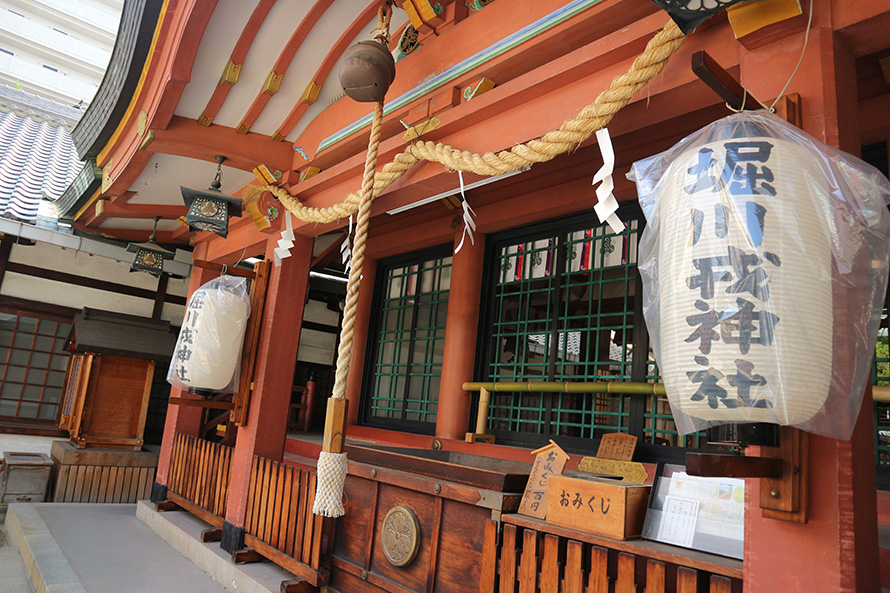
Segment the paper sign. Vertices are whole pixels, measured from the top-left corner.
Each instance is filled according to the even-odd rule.
[[[632,460],[637,440],[636,436],[616,432],[607,434],[602,437],[597,453],[597,458],[625,461],[630,461]]]
[[[665,498],[664,508],[661,517],[661,522],[657,539],[663,542],[687,547],[691,547],[696,525],[700,502],[696,500],[684,499],[669,496]]]
[[[532,452],[536,456],[535,461],[518,510],[519,514],[535,517],[541,519],[545,518],[547,506],[548,478],[552,475],[561,475],[564,469],[569,457],[552,439],[549,445]]]

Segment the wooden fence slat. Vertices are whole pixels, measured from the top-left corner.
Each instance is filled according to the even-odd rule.
[[[228,483],[226,467],[227,454],[226,447],[219,446],[219,459],[217,469],[216,482],[217,486],[214,493],[213,500],[213,513],[218,516],[223,516],[225,512],[222,502],[224,496],[228,488]]]
[[[291,491],[288,515],[288,535],[284,551],[288,556],[295,557],[294,552],[295,543],[301,535],[298,518],[299,513],[300,493],[300,481],[301,471],[294,467],[289,486]]]
[[[523,533],[523,548],[520,561],[519,576],[519,593],[535,593],[537,582],[537,532],[531,529],[525,529]]]
[[[732,593],[732,584],[731,579],[720,575],[711,575],[710,580],[710,593]]]
[[[566,560],[564,581],[566,593],[583,593],[583,579],[582,558],[583,546],[579,541],[569,540],[567,544]]]
[[[201,440],[201,456],[200,460],[201,466],[201,474],[199,480],[199,487],[196,501],[199,506],[206,509],[207,505],[206,501],[206,497],[209,486],[210,469],[212,464],[211,459],[211,443],[205,440]]]
[[[501,558],[500,593],[514,593],[515,589],[516,569],[516,527],[512,525],[504,525],[503,530],[503,540]]]
[[[145,468],[140,468],[138,486],[137,494],[138,500],[145,500],[150,497],[150,492],[146,493],[146,486],[148,485],[152,468],[143,467]]]
[[[282,528],[285,524],[286,507],[285,496],[286,466],[278,463],[277,468],[278,479],[275,512],[275,519],[273,522],[273,532],[270,542],[276,549],[280,550],[282,541],[281,532]]]
[[[101,486],[102,480],[102,472],[103,468],[97,466],[94,471],[94,478],[91,487],[88,502],[93,503],[98,502],[99,492]]]
[[[249,488],[248,495],[247,511],[245,525],[246,532],[252,535],[256,536],[256,516],[257,494],[258,466],[259,462],[258,458],[254,456],[251,467]]]
[[[89,501],[91,491],[95,473],[97,468],[94,466],[88,466],[84,478],[82,489],[77,502],[81,502],[85,503]]]
[[[73,466],[68,473],[65,486],[64,501],[72,501],[74,498],[74,488],[76,481],[77,470],[79,466]]]
[[[495,590],[497,566],[498,523],[493,520],[486,520],[484,525],[480,581],[479,593],[494,593]]]
[[[315,523],[317,518],[312,511],[312,502],[316,486],[315,475],[307,472],[307,476],[306,515],[306,520],[303,537],[304,536],[302,547],[301,561],[305,564],[309,565],[311,561],[312,543],[312,538],[314,531]]]
[[[196,481],[195,462],[196,457],[195,450],[195,443],[190,436],[187,440],[185,473],[184,476],[185,482],[183,485],[183,497],[191,501],[194,497],[194,489]]]
[[[281,551],[286,551],[289,536],[289,531],[294,528],[290,519],[290,512],[292,492],[293,470],[291,466],[282,465],[283,475],[280,485],[282,493],[279,506],[280,518],[280,526],[276,548]]]
[[[78,501],[81,499],[86,470],[86,466],[79,466],[75,477],[74,484],[74,493],[72,501]]]
[[[310,567],[317,570],[321,565],[321,550],[323,538],[323,531],[325,524],[325,517],[314,516],[314,530],[312,536],[312,552],[309,563]],[[429,577],[434,579],[435,575],[434,567],[429,570]],[[433,537],[433,541],[438,542],[438,533]],[[434,530],[438,529],[440,522],[437,522],[434,527]],[[437,552],[432,552],[431,556],[437,556]],[[432,591],[432,588],[427,589]],[[440,505],[442,499],[440,498]],[[439,512],[441,513],[441,507]]]
[[[113,495],[113,489],[114,479],[116,476],[117,468],[112,466],[103,467],[102,478],[102,483],[100,487],[99,503],[110,503]]]
[[[301,469],[300,474],[297,529],[294,540],[294,548],[292,556],[296,559],[301,559],[302,555],[303,543],[306,526],[306,520],[308,496],[308,472]]]
[[[618,573],[615,585],[615,593],[637,593],[635,582],[635,555],[621,552],[618,557]]]
[[[200,493],[201,503],[201,508],[210,509],[209,497],[214,487],[213,480],[215,465],[215,446],[211,443],[205,440],[204,471],[204,479]]]
[[[176,492],[177,484],[177,477],[176,477],[179,466],[178,457],[180,436],[179,432],[174,434],[170,465],[167,480],[167,490],[170,491]]]
[[[224,516],[226,511],[231,479],[231,464],[233,453],[234,452],[232,447],[226,447],[224,457],[224,477],[223,481],[224,487],[219,507],[220,511],[220,516]]]
[[[270,475],[270,465],[271,461],[263,458],[261,469],[262,483],[260,491],[260,504],[258,509],[259,513],[257,532],[257,537],[262,540],[264,539],[267,519],[266,513],[268,504]]]
[[[680,566],[677,572],[677,585],[676,589],[677,593],[697,593],[697,570]]]
[[[265,512],[266,521],[263,539],[266,543],[272,543],[272,535],[275,525],[277,486],[278,479],[277,470],[277,464],[273,461],[269,461],[269,490],[267,502],[267,506]]]
[[[182,434],[177,433],[176,440],[173,444],[173,468],[171,472],[172,477],[171,484],[167,484],[167,489],[178,494],[182,494],[182,456],[183,442],[185,439]]]
[[[559,593],[559,541],[558,537],[551,534],[546,534],[544,538],[544,549],[542,563],[540,589],[541,593]]]
[[[591,546],[590,570],[589,574],[588,593],[609,593],[608,562],[608,549],[598,546]]]
[[[653,560],[649,559],[647,563],[646,575],[646,584],[645,593],[665,593],[665,566],[663,562]]]

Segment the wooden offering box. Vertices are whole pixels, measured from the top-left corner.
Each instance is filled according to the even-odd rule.
[[[345,491],[346,514],[337,520],[329,590],[352,593],[379,592],[404,593],[413,592],[462,593],[479,590],[485,521],[517,509],[532,465],[448,451],[347,447],[349,467]]]
[[[639,537],[642,531],[651,487],[646,485],[594,478],[582,478],[554,475],[549,478],[548,489],[546,522],[601,536],[622,540]]]
[[[156,361],[169,361],[175,347],[176,335],[168,322],[156,321],[127,315],[84,309],[74,320],[68,346],[71,356],[66,380],[65,395],[60,427],[70,431],[72,443],[81,448],[94,447],[141,451],[151,385]]]

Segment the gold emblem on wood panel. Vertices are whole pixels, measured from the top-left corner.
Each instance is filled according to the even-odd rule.
[[[415,558],[420,548],[420,526],[417,517],[410,508],[401,505],[391,508],[385,516],[381,526],[381,540],[384,553],[388,561],[393,565],[399,567],[408,566]]]

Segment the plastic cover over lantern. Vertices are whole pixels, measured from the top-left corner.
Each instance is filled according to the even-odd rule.
[[[241,350],[250,310],[250,302],[245,278],[224,275],[204,284],[191,295],[187,303],[185,315],[166,380],[176,388],[222,392],[234,392],[239,378]]]
[[[647,226],[640,241],[639,266],[643,281],[644,315],[677,428],[683,435],[715,425],[737,422],[768,422],[793,426],[835,438],[849,439],[859,412],[871,365],[886,287],[890,249],[890,184],[879,171],[860,160],[820,142],[767,112],[742,112],[712,123],[667,151],[634,164],[628,177],[636,183]]]

